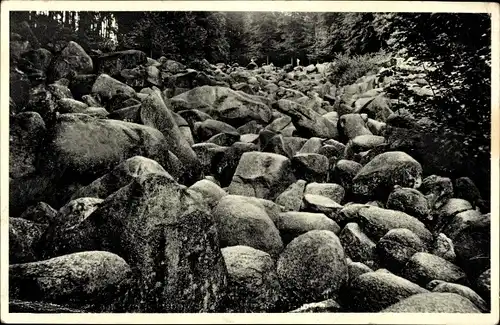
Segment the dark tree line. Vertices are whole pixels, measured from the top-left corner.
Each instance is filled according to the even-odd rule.
[[[42,44],[52,46],[57,42],[75,40],[86,49],[97,48],[106,50],[112,45],[119,49],[137,48],[142,50],[152,57],[168,56],[173,59],[185,62],[205,58],[210,62],[237,62],[245,65],[253,58],[262,63],[272,62],[277,65],[282,65],[298,59],[305,64],[332,60],[337,53],[360,54],[377,51],[385,48],[388,35],[381,27],[387,26],[387,17],[381,14],[363,13],[308,13],[264,12],[85,12],[12,12],[12,21],[27,21]]]

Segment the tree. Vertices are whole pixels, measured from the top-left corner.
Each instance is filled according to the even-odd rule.
[[[489,183],[490,177],[489,164],[483,163],[490,159],[490,147],[491,53],[490,41],[491,29],[490,15],[484,14],[431,13],[398,14],[392,17],[390,26],[394,39],[393,50],[405,52],[407,57],[413,57],[416,62],[430,67],[427,77],[435,96],[419,106],[418,97],[414,106],[424,110],[425,114],[435,120],[439,127],[434,131],[454,135],[459,138],[468,154],[467,160],[471,162],[471,166],[482,166],[482,168],[471,168],[471,173],[475,174],[476,181],[480,180],[484,184],[483,189],[485,193],[489,193]]]

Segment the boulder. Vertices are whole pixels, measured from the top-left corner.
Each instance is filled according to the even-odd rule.
[[[250,313],[251,312],[268,312],[273,310],[280,297],[280,286],[275,269],[275,263],[269,254],[259,250],[246,246],[232,246],[221,249],[228,272],[228,279],[227,292],[224,305],[224,312]]]
[[[22,54],[22,58],[29,62],[30,68],[34,69],[39,70],[45,73],[48,71],[51,62],[53,58],[53,54],[48,50],[44,48],[40,48],[38,49],[34,49]]]
[[[418,252],[422,252],[426,251],[426,246],[418,236],[411,231],[405,228],[397,228],[389,231],[377,242],[377,251],[379,255],[381,264],[393,272],[400,273],[410,258]]]
[[[26,74],[20,70],[16,68],[11,68],[9,75],[9,95],[15,105],[18,109],[14,111],[12,105],[10,105],[10,110],[13,114],[23,109],[25,105],[27,105],[30,98],[30,82]]]
[[[360,114],[365,113],[371,118],[381,122],[386,122],[388,118],[393,112],[390,107],[390,99],[383,95],[379,95],[368,100],[368,102],[355,112]]]
[[[280,232],[281,237],[285,246],[295,238],[309,231],[316,230],[327,230],[337,234],[340,232],[340,227],[332,220],[322,213],[299,212],[293,211],[280,213],[278,217],[274,222],[277,228]]]
[[[9,265],[9,297],[18,299],[51,302],[79,306],[92,305],[90,309],[99,310],[111,308],[112,301],[127,289],[126,284],[132,273],[130,268],[124,259],[112,253],[103,251],[87,251],[56,257],[51,259],[35,262]]]
[[[196,154],[192,149],[190,145],[183,136],[176,122],[172,113],[165,103],[159,91],[155,91],[149,95],[146,99],[142,101],[140,116],[144,125],[152,127],[162,132],[168,145],[167,149],[176,155],[182,163],[185,169],[188,179],[195,179],[200,174],[200,170],[197,167],[199,164]]]
[[[197,87],[181,94],[171,98],[173,109],[176,111],[188,109],[197,109],[210,115],[219,120],[230,124],[234,126],[240,126],[252,120],[265,123],[270,122],[272,116],[270,108],[256,97],[224,87],[218,86],[206,86]]]
[[[453,241],[444,234],[443,233],[439,233],[435,238],[434,245],[433,244],[432,254],[443,258],[451,262],[455,262],[456,256],[454,249],[454,246]]]
[[[290,160],[283,156],[271,153],[255,152],[245,152],[241,157],[231,182],[228,189],[228,194],[233,194],[251,196],[273,200],[295,180],[292,170]]]
[[[220,133],[215,135],[206,141],[208,143],[213,143],[222,146],[232,146],[232,145],[240,140],[240,136],[239,134],[229,133]]]
[[[440,280],[432,280],[426,287],[433,292],[444,292],[455,293],[460,295],[468,299],[475,304],[477,308],[486,313],[489,312],[489,307],[485,301],[475,292],[470,288],[466,286],[454,283],[451,283]]]
[[[291,308],[296,308],[301,305],[313,301],[318,301],[331,298],[335,298],[339,290],[347,282],[347,265],[342,246],[338,238],[333,232],[325,230],[313,230],[299,236],[288,244],[278,260],[277,269],[277,273],[285,295],[286,302]]]
[[[294,125],[299,133],[306,137],[337,138],[338,134],[336,126],[331,121],[312,110],[307,109],[306,107],[295,102],[285,99],[280,99],[274,106],[274,108],[291,117]]]
[[[195,191],[201,194],[206,201],[208,206],[211,208],[215,207],[221,198],[227,195],[227,194],[220,186],[213,182],[206,179],[201,179],[203,180],[198,181],[189,187],[190,190]]]
[[[376,253],[376,244],[369,238],[363,233],[358,224],[354,223],[348,223],[342,230],[339,236],[340,241],[344,249],[345,253],[352,261],[357,262],[362,262],[364,263],[376,261],[377,258]]]
[[[366,273],[370,272],[374,271],[369,267],[363,263],[359,262],[356,262],[348,261],[348,265],[349,283],[353,281],[359,276]]]
[[[227,133],[236,135],[240,136],[238,132],[235,128],[228,124],[223,122],[211,119],[209,119],[199,122],[195,122],[193,126],[193,132],[198,142],[202,142],[207,140],[216,135],[222,133]]]
[[[217,225],[221,247],[235,246],[242,245],[252,247],[266,252],[275,257],[280,253],[283,248],[283,244],[278,230],[267,213],[265,207],[261,204],[247,200],[246,198],[233,195],[227,195],[220,199],[218,203],[211,212]]]
[[[25,219],[36,223],[43,224],[50,224],[54,219],[57,213],[57,211],[51,207],[51,206],[44,202],[38,202],[37,204],[30,206],[21,214],[19,218]]]
[[[311,194],[324,196],[340,204],[342,203],[345,193],[345,191],[343,187],[337,184],[333,183],[318,183],[314,182],[306,185],[304,194]]]
[[[481,274],[477,279],[475,283],[475,287],[477,288],[477,292],[487,301],[490,301],[491,293],[491,269],[488,269],[482,273]]]
[[[372,134],[369,130],[365,125],[365,121],[363,119],[360,114],[345,114],[340,116],[337,127],[338,127],[340,137],[346,140],[351,140],[358,136],[363,135],[370,135]]]
[[[83,113],[88,107],[88,105],[80,101],[70,98],[62,98],[64,99],[59,99],[57,102],[58,108],[58,112],[63,114],[66,113]]]
[[[167,175],[155,173],[151,173],[136,178],[129,184],[106,198],[97,209],[84,220],[66,230],[52,240],[69,251],[81,251],[97,249],[120,254],[133,270],[133,286],[127,293],[116,299],[117,310],[131,312],[205,312],[219,310],[226,283],[226,272],[224,262],[220,251],[216,225],[201,195],[178,184]]]
[[[41,224],[28,220],[20,218],[14,218],[10,217],[8,222],[9,234],[9,264],[33,262],[39,259],[38,249],[41,238],[47,226],[46,224]]]
[[[412,188],[405,188],[397,186],[391,193],[388,198],[386,206],[389,209],[398,210],[406,213],[415,217],[424,223],[428,223],[430,218],[430,208],[427,200],[423,194],[417,190]]]
[[[342,206],[336,202],[324,196],[312,194],[305,194],[303,201],[303,210],[315,212],[324,213],[330,218],[335,219],[335,215],[342,209]]]
[[[299,211],[301,207],[303,198],[304,190],[306,185],[306,181],[302,180],[298,180],[297,182],[293,183],[283,192],[276,198],[275,202],[283,206],[287,209],[293,211]]]
[[[113,78],[106,74],[100,74],[92,85],[91,92],[100,96],[101,99],[106,100],[110,100],[114,95],[121,94],[130,98],[135,97],[136,95],[135,90],[131,87]]]
[[[120,163],[131,157],[138,155],[155,160],[170,171],[171,157],[167,149],[167,144],[164,136],[160,131],[146,126],[114,120],[106,120],[94,118],[81,114],[61,114],[53,130],[47,149],[41,164],[43,170],[60,174],[61,170],[76,176],[100,177]]]
[[[360,275],[351,282],[348,289],[349,293],[346,297],[348,307],[350,312],[378,312],[413,295],[424,293],[428,293],[429,291],[403,278],[390,273],[377,271],[365,273]]]
[[[359,224],[365,233],[374,240],[378,240],[388,232],[389,230],[399,228],[405,228],[411,231],[416,235],[427,245],[432,241],[432,234],[419,220],[403,212],[372,206],[361,207],[358,212],[359,218]]]
[[[73,99],[73,96],[69,88],[65,85],[64,85],[57,82],[52,84],[48,85],[48,89],[57,100],[68,98]],[[64,80],[66,79],[61,79]]]
[[[456,263],[466,271],[470,278],[475,278],[491,267],[491,242],[492,234],[491,221],[489,215],[484,215],[479,219],[466,221],[466,224],[453,240],[454,244],[454,248],[456,255]]]
[[[24,176],[36,172],[36,161],[39,150],[46,132],[46,128],[45,123],[40,114],[33,112],[24,112],[11,117],[10,121],[9,136],[9,177],[15,178]]]
[[[57,80],[61,78],[65,78],[73,74],[80,74],[91,73],[93,70],[93,62],[91,58],[84,50],[80,45],[75,42],[70,41],[60,54],[55,58],[51,68],[50,75],[52,80]]]
[[[309,182],[323,182],[326,180],[329,164],[328,160],[325,156],[317,154],[311,153],[299,153],[294,155],[291,161],[295,176],[298,179],[303,179]]]
[[[110,172],[97,179],[87,186],[80,188],[77,192],[72,195],[72,199],[83,197],[92,197],[104,199],[121,188],[127,185],[134,179],[150,173],[156,173],[165,175],[170,178],[170,176],[163,167],[154,160],[140,156],[134,156],[124,161],[111,170]]]
[[[344,159],[353,159],[356,155],[374,148],[383,144],[385,140],[385,138],[381,136],[371,135],[359,135],[349,141],[345,149]]]
[[[54,123],[57,108],[56,99],[43,83],[39,85],[34,87],[29,90],[29,96],[26,97],[30,99],[26,104],[24,111],[38,112],[46,124],[50,124]]]
[[[478,207],[483,210],[489,210],[489,208],[485,206],[485,202],[482,198],[479,190],[472,180],[468,177],[460,177],[455,180],[454,185],[454,189],[455,197],[463,199],[469,201],[474,207]]]
[[[432,292],[430,293],[422,293],[413,295],[379,312],[384,313],[480,313],[480,311],[471,301],[466,298],[454,293],[438,293]]]
[[[403,276],[409,280],[423,286],[433,280],[442,280],[448,282],[463,284],[467,283],[466,275],[462,269],[448,261],[438,256],[423,252],[417,252],[408,261],[403,271]]]
[[[350,192],[352,187],[353,182],[352,182],[354,178],[362,168],[363,166],[357,162],[350,160],[340,159],[335,165],[332,175],[331,180],[339,184],[346,190]]]
[[[472,210],[472,205],[468,201],[461,199],[454,198],[450,198],[440,204],[440,208],[432,211],[433,224],[432,224],[435,231],[440,231],[450,223],[450,222],[457,214],[471,210]],[[475,212],[471,214],[473,215],[478,216],[480,214]]]
[[[421,182],[422,168],[420,164],[414,159],[404,152],[395,151],[393,152],[386,152],[378,155],[374,158],[361,169],[353,179],[353,183],[352,190],[354,194],[366,198],[380,198],[385,200],[395,185],[412,188],[420,186]]]

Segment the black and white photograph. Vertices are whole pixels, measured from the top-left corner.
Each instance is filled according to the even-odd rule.
[[[2,3],[2,207],[2,321],[54,314],[198,314],[201,324],[209,318],[199,314],[284,314],[259,318],[263,322],[290,322],[315,313],[325,322],[335,323],[340,315],[432,314],[476,314],[474,324],[498,319],[499,119],[498,86],[498,44],[498,4],[443,11],[419,1],[414,12],[358,3],[358,11],[334,6],[335,1],[314,2],[302,1],[228,1],[228,8],[211,6],[210,1],[168,9],[169,0],[157,7],[147,1],[106,1],[102,7],[77,1],[31,1],[33,8],[16,9],[7,1]],[[418,318],[403,317],[392,323],[418,322]],[[234,322],[253,323],[243,316]]]

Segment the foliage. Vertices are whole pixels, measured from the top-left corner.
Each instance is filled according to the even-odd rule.
[[[491,57],[490,38],[490,17],[486,14],[431,13],[398,14],[392,17],[390,27],[394,35],[393,50],[402,52],[405,57],[412,57],[415,62],[427,70],[427,77],[435,96],[421,98],[400,90],[397,98],[403,98],[402,102],[412,102],[407,108],[417,111],[423,111],[424,115],[432,119],[437,123],[437,127],[431,131],[459,136],[471,161],[488,161],[490,154]],[[484,164],[484,170],[475,172],[483,174],[482,180],[489,182],[489,164]]]
[[[335,58],[330,77],[332,83],[338,87],[355,83],[360,77],[371,74],[374,74],[378,71],[380,62],[384,61],[386,56],[384,52],[372,53],[368,54],[351,56],[346,54],[340,54]]]

